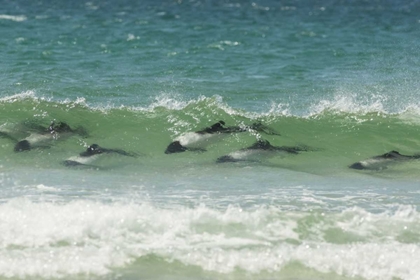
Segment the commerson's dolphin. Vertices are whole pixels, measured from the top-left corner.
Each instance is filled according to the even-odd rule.
[[[76,129],[72,129],[67,123],[63,122],[56,123],[53,120],[48,128],[46,128],[38,125],[34,126],[32,125],[28,131],[30,134],[29,136],[21,140],[18,139],[7,132],[0,132],[0,137],[8,139],[16,143],[14,147],[14,151],[17,152],[28,151],[34,148],[46,148],[50,147],[52,141],[60,139],[64,140],[76,134],[83,136],[87,135],[86,131],[81,126]]]
[[[109,149],[101,147],[97,144],[92,144],[83,152],[76,156],[71,157],[64,161],[63,162],[64,165],[69,167],[74,166],[85,166],[96,167],[90,164],[97,159],[100,155],[107,154],[113,154],[131,157],[135,157],[139,156],[135,153],[126,152],[126,151],[119,149]]]
[[[420,154],[410,155],[403,155],[396,151],[391,151],[382,155],[372,157],[352,164],[349,168],[360,170],[381,170],[386,169],[390,165],[396,163],[404,162],[413,160],[420,159]]]
[[[309,147],[301,146],[290,147],[288,146],[274,146],[270,144],[268,140],[259,140],[249,147],[236,151],[220,157],[215,161],[218,163],[232,162],[247,161],[259,161],[275,155],[279,153],[290,154],[297,154],[302,151],[310,151]]]
[[[250,126],[241,127],[239,126],[235,126],[225,127],[225,121],[219,121],[211,126],[195,132],[189,132],[182,135],[169,144],[165,151],[166,154],[178,153],[188,151],[196,151],[201,152],[205,151],[205,147],[231,134],[236,133],[255,130],[256,131],[271,135],[281,135],[276,132],[260,123],[255,123]]]

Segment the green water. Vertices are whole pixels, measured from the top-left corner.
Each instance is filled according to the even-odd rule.
[[[395,150],[408,157],[420,153],[419,132],[419,2],[338,0],[291,1],[171,1],[27,1],[2,1],[0,16],[0,205],[0,279],[345,279],[416,280],[420,278],[418,262],[420,217],[418,211],[420,203],[418,160],[394,161],[377,170],[354,170],[349,165]],[[202,151],[164,154],[167,146],[187,133],[204,129],[222,120],[229,126],[245,128],[259,122],[281,136],[250,130],[231,134],[213,143],[205,142]],[[216,163],[218,158],[247,148],[258,140],[268,140],[272,145],[305,148],[297,154],[267,153],[256,161]],[[76,158],[92,144],[128,153],[102,153],[87,165],[66,166],[64,161]],[[29,151],[14,152],[15,145],[28,137],[44,137],[44,141]],[[76,133],[46,133],[52,121],[67,123]]]

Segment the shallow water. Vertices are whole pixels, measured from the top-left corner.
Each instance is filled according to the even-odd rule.
[[[420,108],[419,104],[418,3],[315,1],[206,2],[196,1],[128,1],[107,1],[39,2],[25,1],[4,3],[0,18],[1,39],[0,126],[0,263],[0,279],[387,279],[418,279],[420,275],[417,257],[420,247],[420,221],[419,160],[399,162],[377,171],[349,169],[352,163],[394,150],[408,156],[419,153]],[[164,154],[167,145],[188,132],[201,130],[221,120],[229,126],[246,127],[260,122],[281,136],[253,130],[230,134],[205,146],[205,151]],[[275,153],[257,160],[216,164],[217,158],[250,146],[258,139],[267,140],[274,146],[305,147],[309,150],[295,154]],[[17,153],[12,150],[16,142],[36,133],[44,133],[53,120],[67,123],[77,134],[58,133],[55,138],[30,151]],[[103,153],[89,166],[67,167],[62,162],[76,156],[95,143],[106,148],[123,150],[137,157]]]

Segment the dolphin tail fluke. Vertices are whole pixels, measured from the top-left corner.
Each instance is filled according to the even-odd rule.
[[[40,125],[36,123],[32,120],[33,121],[26,121],[20,125],[22,130],[39,133],[40,134],[47,132],[49,130],[44,126]]]
[[[216,163],[238,163],[242,162],[253,163],[261,163],[261,161],[259,160],[245,159],[241,159],[235,158],[229,155],[225,155],[216,159]]]
[[[86,165],[79,162],[72,160],[64,160],[62,163],[63,165],[68,167],[81,166]]]
[[[412,157],[414,159],[420,159],[420,153],[415,153],[417,154],[413,154]]]
[[[290,147],[286,146],[283,146],[279,147],[275,147],[275,150],[285,152],[292,154],[298,154],[301,150],[297,147]]]
[[[127,152],[123,150],[119,149],[104,149],[105,152],[118,154],[121,155],[131,157],[138,157],[139,155],[135,153]]]
[[[311,152],[315,151],[319,151],[323,150],[319,148],[315,148],[304,144],[297,144],[299,145],[295,147],[298,149],[299,149],[299,151]]]
[[[78,127],[73,131],[76,133],[84,138],[90,137],[89,136],[89,135],[87,131],[84,127],[80,126]]]
[[[200,152],[205,152],[208,150],[201,148],[187,148],[188,151],[197,152],[202,153]]]
[[[9,134],[5,132],[0,131],[0,138],[3,138],[11,140],[13,142],[17,143],[18,141],[18,140]]]
[[[76,161],[70,160],[66,160],[62,161],[62,164],[67,167],[74,168],[82,168],[93,169],[97,170],[102,169],[99,167],[94,165],[84,164]]]
[[[299,145],[297,146],[287,146],[275,147],[276,150],[283,151],[290,153],[297,154],[300,152],[307,152],[314,151],[318,151],[318,149],[310,147],[310,146],[303,145]]]

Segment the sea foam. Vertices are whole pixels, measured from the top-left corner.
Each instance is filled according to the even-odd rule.
[[[404,231],[409,231],[415,236],[420,216],[416,210],[410,207],[399,208],[396,212],[375,214],[356,208],[333,214],[321,214],[302,212],[284,212],[275,207],[262,207],[246,210],[236,206],[218,210],[210,208],[202,204],[192,208],[181,206],[159,208],[149,203],[115,203],[107,204],[86,200],[76,200],[66,203],[44,202],[32,202],[22,197],[0,205],[0,275],[7,277],[69,277],[73,275],[106,275],[112,273],[113,269],[124,267],[145,256],[155,255],[168,262],[176,260],[187,266],[194,265],[204,270],[225,274],[233,272],[238,269],[256,274],[266,271],[271,273],[278,272],[294,261],[320,272],[370,279],[390,279],[397,277],[404,279],[418,279],[420,273],[417,258],[420,248],[416,242],[400,242],[404,236]],[[335,236],[329,237],[333,231]]]

